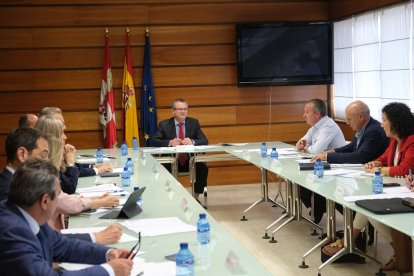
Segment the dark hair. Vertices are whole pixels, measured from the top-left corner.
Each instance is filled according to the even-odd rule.
[[[178,98],[174,100],[172,104],[172,108],[174,109],[175,108],[175,104],[178,102],[185,103],[188,105],[187,101],[183,98]]]
[[[15,156],[18,148],[23,147],[27,149],[31,153],[33,149],[37,149],[37,139],[42,138],[47,139],[40,132],[40,131],[34,128],[28,127],[24,127],[22,128],[18,128],[9,133],[6,138],[5,145],[5,149],[8,163],[15,160]]]
[[[59,175],[57,168],[51,162],[35,159],[31,159],[19,166],[13,176],[8,196],[9,201],[23,207],[29,207],[34,205],[44,194],[48,194],[52,200],[56,197],[55,186],[55,182]]]
[[[312,99],[308,102],[313,103],[314,106],[313,111],[315,112],[319,112],[321,116],[322,117],[326,116],[326,107],[324,102],[320,99]]]
[[[414,117],[410,109],[406,104],[397,102],[393,102],[386,105],[382,108],[382,113],[385,113],[387,117],[391,124],[391,130],[401,139],[405,138],[414,133]]]
[[[26,127],[30,127],[30,122],[29,122],[27,114],[25,114],[21,116],[18,121],[18,126],[19,128]]]

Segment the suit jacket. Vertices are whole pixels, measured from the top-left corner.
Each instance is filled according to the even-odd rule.
[[[345,146],[335,149],[335,152],[329,153],[327,156],[327,161],[330,163],[346,163],[363,164],[374,160],[384,152],[389,144],[389,140],[386,136],[384,131],[381,126],[379,122],[372,118],[371,117],[366,126],[358,147],[357,146],[357,138],[355,137],[352,142]]]
[[[78,182],[78,170],[76,166],[70,166],[72,167],[67,167],[65,172],[60,172],[61,190],[68,194],[74,194],[76,190]]]
[[[40,227],[40,233],[45,236],[45,240],[43,248],[37,237],[30,228],[27,222],[16,206],[8,201],[4,201],[0,203],[0,270],[3,275],[103,275],[107,275],[106,270],[101,266],[96,265],[83,270],[73,271],[54,271],[51,265],[54,262],[73,262],[78,263],[101,264],[106,262],[106,254],[109,249],[108,247],[77,240],[69,240],[59,233],[50,228],[46,223]]]
[[[0,175],[0,201],[3,200],[8,199],[8,194],[10,185],[12,181],[12,174],[6,167]],[[90,242],[92,242],[90,234],[84,233],[77,233],[75,234],[65,234],[65,236],[71,239],[78,239]]]
[[[157,147],[168,147],[170,140],[177,138],[175,122],[173,117],[171,118],[160,122],[159,127],[156,133],[153,137],[150,142],[150,146]],[[207,145],[208,141],[205,135],[202,131],[199,124],[198,120],[190,117],[185,118],[185,136],[193,140],[196,145]]]
[[[389,172],[389,176],[393,177],[394,176],[404,176],[409,174],[409,169],[414,167],[414,134],[407,137],[402,140],[400,145],[398,158],[396,167],[394,164],[394,157],[397,145],[397,139],[392,138],[388,147],[384,153],[378,158],[375,160],[381,161],[384,166],[390,167]]]
[[[5,168],[0,175],[0,201],[8,198],[8,195],[10,184],[12,180],[12,173],[6,168]]]

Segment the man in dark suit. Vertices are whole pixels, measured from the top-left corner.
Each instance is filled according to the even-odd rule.
[[[70,240],[49,227],[47,223],[57,207],[58,196],[61,191],[59,180],[59,172],[51,163],[42,160],[32,159],[21,165],[16,171],[10,187],[8,200],[0,202],[0,269],[4,275],[38,275],[65,274],[66,271],[54,272],[52,262],[69,262],[95,264],[91,267],[77,271],[77,275],[118,275],[129,275],[132,268],[132,260],[127,259],[129,252],[124,249],[114,249],[80,240]]]
[[[12,177],[16,169],[22,164],[28,160],[31,159],[49,160],[48,154],[49,152],[49,147],[46,139],[39,130],[32,128],[26,127],[16,129],[9,133],[5,142],[5,149],[7,157],[7,166],[0,175],[0,201],[8,198],[9,189],[12,181]],[[92,234],[66,234],[66,236],[72,239],[80,239],[101,244],[111,244],[119,240],[122,234],[122,229],[117,225],[111,225],[103,230]]]
[[[150,146],[157,147],[175,147],[181,145],[207,145],[208,141],[201,129],[198,120],[193,118],[187,117],[188,111],[188,104],[185,99],[179,99],[174,100],[172,107],[172,111],[173,117],[164,121],[160,122],[158,130],[150,142]],[[195,198],[198,200],[199,195],[202,193],[207,184],[208,169],[205,163],[198,162],[196,165],[196,181],[194,187]],[[178,171],[189,171],[189,160],[188,155],[179,154],[178,159]]]
[[[42,159],[43,160],[48,160],[49,149],[47,140],[38,130],[28,127],[16,129],[9,133],[5,142],[5,149],[7,157],[7,165],[0,175],[0,200],[3,200],[7,198],[10,184],[12,179],[12,175],[17,167],[30,158]]]
[[[335,164],[349,163],[356,164],[364,164],[370,161],[374,160],[384,152],[388,146],[389,140],[386,136],[384,131],[379,122],[371,117],[369,107],[363,102],[358,100],[349,104],[346,108],[345,112],[347,124],[356,132],[353,140],[348,145],[321,153],[314,157],[311,161],[316,161],[318,158],[324,161]],[[326,209],[326,199],[316,194],[315,193],[314,198],[315,207],[314,205],[314,218],[318,223]],[[306,207],[311,207],[311,192],[306,189],[301,189],[301,198]]]

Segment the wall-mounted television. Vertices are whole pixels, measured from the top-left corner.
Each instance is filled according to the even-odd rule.
[[[283,85],[298,85],[333,84],[333,66],[332,25],[330,22],[286,22],[284,23],[240,24],[236,25],[238,84],[240,86]]]

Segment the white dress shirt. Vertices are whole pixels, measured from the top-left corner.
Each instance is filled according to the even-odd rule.
[[[343,134],[340,128],[334,121],[334,120],[327,116],[324,116],[320,121],[310,128],[304,137],[302,137],[302,140],[306,140],[306,144],[308,152],[314,154],[318,154],[327,150],[341,147],[347,144]]]

